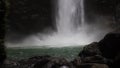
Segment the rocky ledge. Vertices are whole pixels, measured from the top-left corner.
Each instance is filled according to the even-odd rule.
[[[3,67],[4,68],[120,68],[120,41],[120,33],[119,31],[115,31],[115,32],[108,33],[102,40],[98,42],[94,42],[90,44],[85,46],[81,52],[79,54],[77,58],[76,58],[72,61],[68,61],[64,58],[58,57],[45,56],[38,56],[32,57],[28,59],[15,62],[16,61],[11,62],[13,61],[7,61]]]
[[[81,66],[84,66],[92,64],[93,67],[83,67],[84,68],[120,68],[120,64],[119,66],[120,62],[120,32],[110,32],[112,33],[108,33],[100,42],[95,42],[84,47],[82,51],[79,53],[79,58],[80,56],[83,65]],[[98,67],[94,67],[95,65],[93,64],[97,64]]]

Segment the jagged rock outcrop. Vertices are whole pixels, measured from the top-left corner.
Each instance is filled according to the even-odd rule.
[[[98,43],[96,42],[94,42],[90,44],[85,46],[79,55],[79,56],[84,57],[97,55],[101,55],[101,52],[98,47]]]
[[[112,62],[108,65],[112,66],[112,68],[118,67],[119,68],[120,66],[119,67],[120,61],[119,63],[120,58],[119,54],[120,56],[120,33],[118,30],[117,32],[113,32],[108,34],[104,37],[104,39],[99,42],[99,48],[102,53],[102,56],[106,58],[110,61]]]
[[[107,65],[111,68],[120,68],[120,64],[119,66],[120,62],[120,31],[118,30],[107,34],[101,41],[97,43],[98,42],[90,44],[84,47],[82,51],[79,53],[79,57],[81,57],[82,64],[83,63],[85,63],[81,66],[83,66],[86,68],[88,68],[84,66],[89,66],[90,65],[85,65],[86,63],[90,64],[88,63],[92,64],[90,63],[103,64]]]
[[[99,42],[99,48],[102,53],[103,56],[110,59],[116,58],[115,57],[120,51],[120,33],[119,32],[117,33],[110,33],[105,36],[104,39]]]

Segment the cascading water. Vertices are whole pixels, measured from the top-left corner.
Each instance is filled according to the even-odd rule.
[[[85,21],[84,18],[84,1],[82,0],[58,0],[58,7],[59,9],[58,14],[57,25],[58,33],[63,34],[61,33],[66,34],[70,34],[74,32],[72,31],[76,31],[75,27],[76,29],[75,24],[76,23],[75,20],[76,20],[75,17],[75,16],[77,12],[76,12],[78,8],[77,9],[78,4],[77,3],[81,4],[80,5],[79,9],[80,7],[80,14],[79,12],[80,16],[81,22],[80,20],[81,26],[83,26]]]
[[[59,10],[58,11],[58,18],[60,19],[57,19],[57,27],[58,33],[62,34],[63,32],[63,34],[72,33],[73,30],[72,30],[74,27],[74,22],[73,24],[74,18],[73,20],[73,15],[75,15],[76,5],[73,0],[59,0],[58,3]]]
[[[93,38],[94,39],[91,35],[91,37],[88,37],[88,35],[86,31],[85,23],[84,12],[84,0],[58,0],[58,11],[56,16],[57,32],[52,34],[53,35],[44,36],[44,39],[39,41],[38,45],[53,46],[57,47],[62,46],[80,45],[83,45],[93,42]],[[76,22],[77,19],[75,18],[80,17],[79,19],[80,20],[79,23],[78,25],[78,22]],[[81,16],[78,16],[79,15]],[[79,27],[76,27],[77,26]]]
[[[80,4],[81,8],[80,6],[81,10],[81,25],[84,26],[85,21],[85,17],[84,4],[84,0],[80,0]]]
[[[35,45],[49,47],[62,47],[66,46],[85,45],[90,43],[94,41],[97,41],[97,38],[95,37],[103,37],[99,35],[103,35],[107,32],[104,32],[103,29],[101,33],[100,30],[92,30],[90,26],[85,24],[85,19],[84,4],[84,0],[58,0],[58,9],[56,17],[56,20],[57,32],[55,32],[51,35],[50,33],[50,35],[42,34],[34,35],[27,38],[21,43],[19,44],[22,45]],[[42,41],[40,38],[42,35]],[[9,43],[8,45],[10,45]],[[13,45],[12,43],[11,45]]]

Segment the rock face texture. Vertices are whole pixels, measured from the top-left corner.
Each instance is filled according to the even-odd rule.
[[[105,36],[104,39],[99,42],[99,48],[102,53],[103,56],[107,58],[112,59],[116,57],[116,56],[120,51],[120,32],[116,33],[112,32],[114,33],[110,33]]]
[[[53,16],[54,18],[53,14],[54,16],[53,12],[54,13],[53,11],[54,7],[52,3],[53,0],[18,0],[20,1],[16,0],[5,0],[8,1],[7,12],[8,12],[7,16],[6,20],[7,18],[7,24],[9,27],[9,29],[6,34],[7,34],[6,37],[7,35],[6,39],[7,41],[15,43],[22,40],[28,36],[29,35],[30,35],[42,32],[47,32],[53,30],[55,30],[55,25],[54,27],[55,23],[52,21],[54,21]]]
[[[10,29],[14,32],[26,34],[27,32],[27,34],[32,33],[40,32],[46,28],[48,27],[48,28],[53,26],[52,19],[52,9],[53,9],[52,7],[51,0],[18,0],[20,1],[16,0],[10,0],[9,2],[10,6],[9,4],[9,10],[8,8],[9,12],[8,17],[7,16],[8,21],[8,25],[10,25]]]
[[[28,59],[28,60],[20,62],[21,63],[19,64],[24,66],[21,68],[24,68],[25,64],[27,67],[34,68],[73,68],[72,64],[69,62],[64,58],[57,57],[45,56],[37,56],[33,57]],[[20,67],[21,67],[21,66],[20,65]]]
[[[83,63],[96,63],[105,64],[109,66],[111,68],[120,68],[120,64],[119,66],[120,62],[120,32],[119,31],[115,31],[115,32],[108,33],[101,41],[97,43],[93,43],[84,47],[83,49],[84,50],[80,52],[79,55],[82,59],[81,59]]]
[[[110,67],[111,66],[113,66],[113,68],[120,67],[119,65],[120,63],[120,32],[118,31],[119,32],[114,32],[107,34],[104,38],[104,39],[99,42],[99,48],[102,53],[102,56],[106,58],[110,61],[111,61]]]

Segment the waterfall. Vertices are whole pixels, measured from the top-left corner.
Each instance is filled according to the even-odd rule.
[[[82,0],[58,0],[58,9],[59,7],[58,11],[58,15],[56,23],[57,23],[57,27],[58,33],[65,34],[69,34],[74,32],[75,30],[76,32],[75,27],[76,29],[75,24],[76,23],[75,20],[77,19],[74,18],[77,12],[76,13],[77,9],[81,9],[80,10],[80,16],[81,22],[80,20],[81,26],[84,26],[84,21],[85,23],[84,16],[84,1]],[[80,5],[80,7],[78,8],[77,7],[79,3]]]
[[[80,4],[81,12],[81,25],[84,26],[85,21],[85,17],[84,4],[84,0],[80,0]]]
[[[57,26],[58,33],[62,33],[67,34],[65,33],[70,33],[74,30],[71,30],[74,28],[73,17],[74,13],[75,15],[76,5],[74,1],[74,0],[58,0],[58,9],[59,7],[58,12]]]
[[[16,45],[20,46],[22,45],[27,46],[34,45],[48,47],[56,47],[73,46],[77,46],[75,45],[79,46],[88,44],[92,42],[100,40],[100,38],[101,38],[109,31],[104,29],[102,29],[102,30],[96,27],[98,26],[94,24],[92,26],[87,24],[86,25],[85,17],[84,4],[84,0],[58,0],[58,2],[57,6],[58,10],[56,15],[56,22],[57,32],[53,32],[52,34],[48,34],[40,33],[36,35],[33,35],[28,37],[22,42],[18,44],[9,44],[8,42],[8,45],[13,45],[17,46]],[[42,36],[42,40],[41,38]]]
[[[84,11],[84,4],[83,2],[85,1],[81,0],[58,0],[58,6],[57,4],[58,11],[55,13],[57,13],[56,16],[56,22],[57,32],[55,32],[51,35],[44,35],[46,34],[42,35],[40,33],[40,36],[38,34],[37,36],[35,35],[31,36],[26,39],[25,40],[22,45],[26,45],[24,44],[31,45],[35,45],[49,47],[49,46],[56,47],[72,46],[75,45],[73,46],[78,45],[76,46],[80,45],[79,46],[88,44],[89,43],[93,42],[93,40],[92,36],[90,37],[89,38],[85,30],[84,31],[85,26],[84,28],[85,21],[84,14],[85,16]],[[41,37],[43,38],[41,41],[39,37]],[[77,24],[76,20],[77,20],[79,24]],[[79,27],[76,27],[77,26]]]

